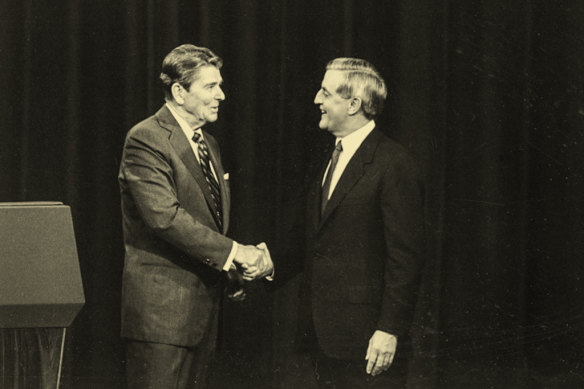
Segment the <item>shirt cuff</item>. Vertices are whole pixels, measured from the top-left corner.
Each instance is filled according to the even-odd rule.
[[[224,271],[229,271],[231,268],[233,264],[234,259],[237,251],[238,246],[236,242],[234,240],[233,243],[232,248],[228,257],[223,268]]]

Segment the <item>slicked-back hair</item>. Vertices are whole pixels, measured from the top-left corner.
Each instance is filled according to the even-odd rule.
[[[205,66],[213,66],[220,70],[223,64],[222,59],[212,52],[210,49],[196,46],[192,44],[184,44],[175,48],[164,58],[160,75],[160,79],[163,91],[167,100],[172,98],[171,88],[174,83],[178,83],[189,91],[190,86],[196,79],[197,74],[200,69]]]
[[[347,99],[354,97],[360,97],[362,101],[362,108],[365,115],[368,119],[372,119],[379,115],[382,111],[387,94],[387,88],[385,82],[377,70],[372,64],[365,60],[357,58],[337,58],[330,61],[327,65],[326,70],[333,70],[342,71],[345,77],[343,82],[338,87],[336,93]]]

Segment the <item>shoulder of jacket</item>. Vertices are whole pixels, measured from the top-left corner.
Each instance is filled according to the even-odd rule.
[[[163,126],[161,124],[156,116],[152,115],[133,126],[128,132],[128,137],[147,137],[168,136],[169,130]]]

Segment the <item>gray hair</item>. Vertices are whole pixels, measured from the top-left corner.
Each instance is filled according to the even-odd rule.
[[[385,82],[377,70],[372,64],[365,60],[357,58],[337,58],[330,61],[327,65],[326,70],[333,70],[342,71],[345,76],[345,80],[337,89],[336,93],[345,98],[360,97],[362,101],[362,107],[365,115],[368,119],[372,119],[377,116],[382,112],[385,100],[387,96],[387,88]]]

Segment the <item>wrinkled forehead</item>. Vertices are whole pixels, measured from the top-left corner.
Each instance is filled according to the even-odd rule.
[[[221,83],[223,80],[219,68],[213,65],[205,65],[197,68],[193,74],[191,80],[192,83],[200,83],[204,84],[211,83]]]

